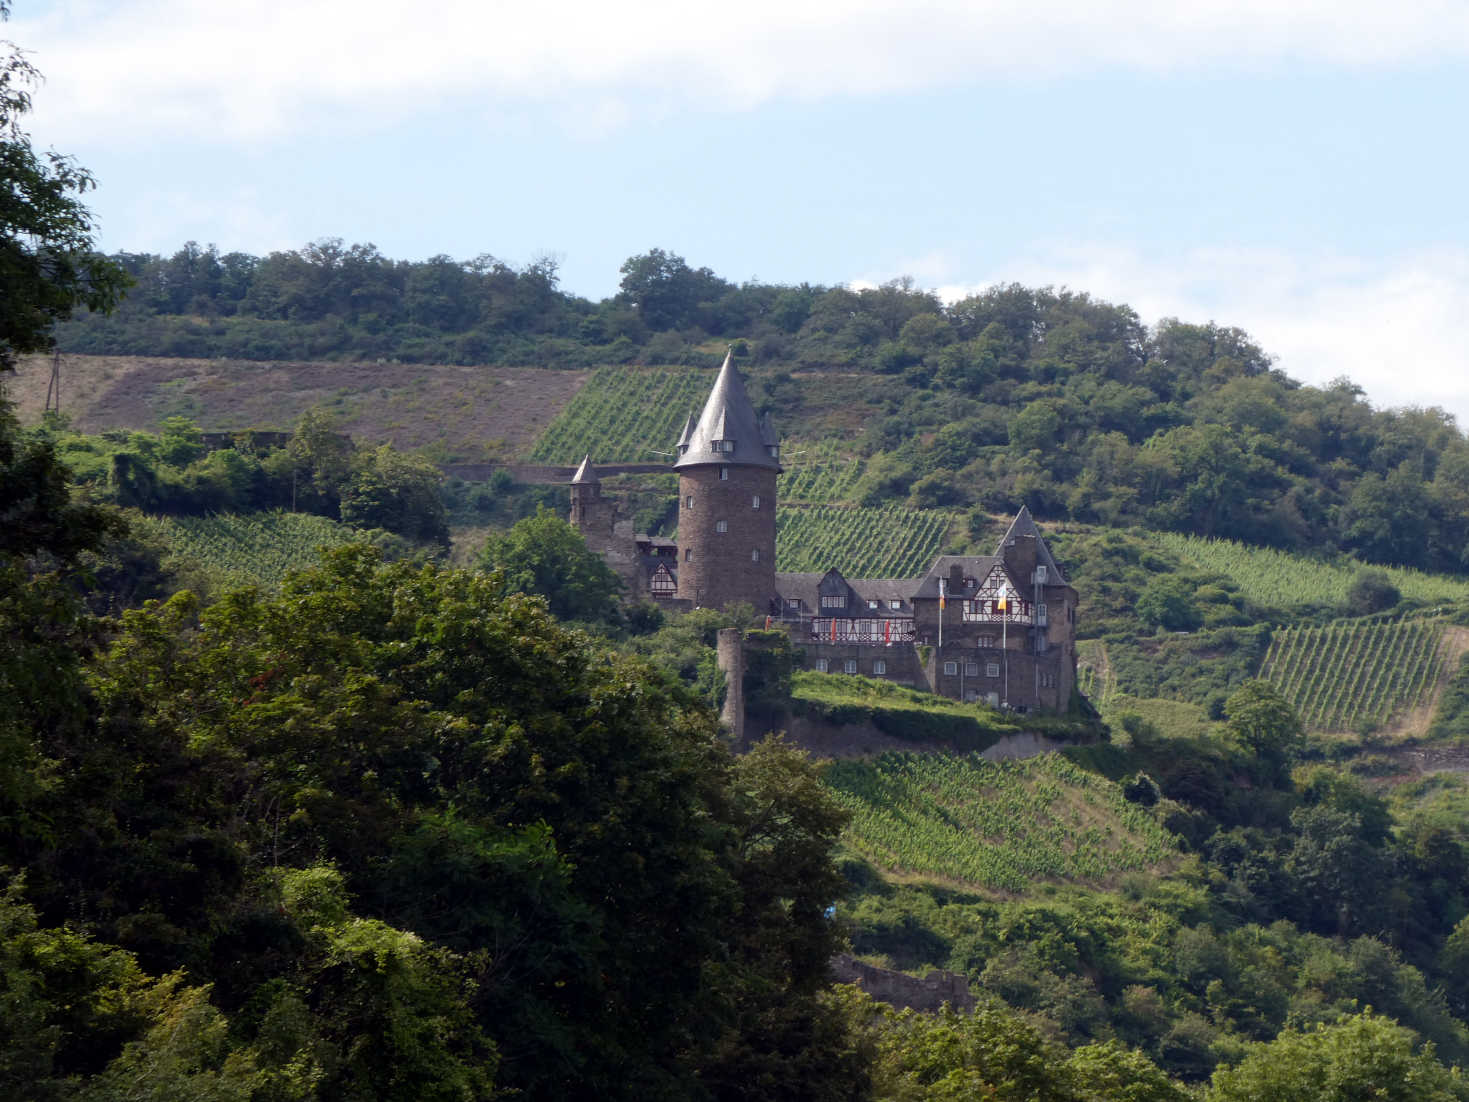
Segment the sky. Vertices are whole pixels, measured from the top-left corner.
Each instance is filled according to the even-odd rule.
[[[490,0],[14,0],[6,36],[47,76],[27,123],[36,145],[72,154],[98,178],[89,196],[103,249],[170,254],[187,240],[261,255],[327,237],[371,243],[394,259],[491,255],[516,265],[553,255],[566,290],[598,300],[616,292],[623,260],[658,246],[733,281],[869,285],[906,275],[951,300],[1001,282],[1062,286],[1133,307],[1146,325],[1168,317],[1244,328],[1295,378],[1313,384],[1348,375],[1376,406],[1440,405],[1469,428],[1469,123],[1469,3],[1459,0],[788,0],[513,3]]]

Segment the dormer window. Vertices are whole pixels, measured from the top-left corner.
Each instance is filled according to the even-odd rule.
[[[846,606],[846,598],[842,595],[822,595],[820,601],[821,607],[825,609],[844,609]]]
[[[735,449],[735,441],[730,439],[712,441],[712,450],[717,453],[732,453]]]

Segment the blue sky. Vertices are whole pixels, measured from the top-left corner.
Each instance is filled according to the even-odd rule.
[[[100,180],[92,199],[105,248],[171,252],[187,239],[261,254],[327,236],[372,242],[391,257],[494,255],[516,264],[555,254],[566,289],[596,298],[615,292],[621,261],[656,245],[734,280],[865,284],[906,275],[952,299],[997,282],[1064,285],[1133,306],[1149,325],[1167,315],[1244,327],[1305,382],[1350,375],[1377,405],[1441,404],[1469,426],[1469,222],[1464,108],[1469,98],[1469,4],[1293,0],[950,2],[751,0],[732,10],[687,3],[525,5],[394,0],[17,0],[6,31],[48,76],[30,123],[35,141],[76,155]]]

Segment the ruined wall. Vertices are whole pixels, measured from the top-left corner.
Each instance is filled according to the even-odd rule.
[[[855,983],[873,998],[897,1007],[927,1012],[937,1011],[946,1003],[956,1009],[969,1010],[974,1008],[976,1000],[969,990],[967,979],[963,975],[938,969],[921,978],[864,963],[847,954],[840,954],[832,960],[832,973],[838,983]]]

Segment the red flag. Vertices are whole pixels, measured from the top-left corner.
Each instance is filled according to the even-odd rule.
[[[837,622],[834,617],[831,622],[831,641],[835,642],[837,638]]]
[[[765,619],[765,630],[770,630],[772,625],[772,620],[771,616],[767,615]]]
[[[884,636],[884,643],[890,645],[891,641],[891,619],[885,621]]]

